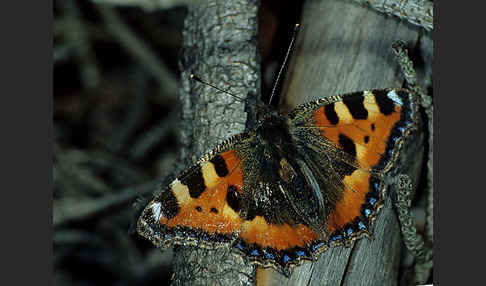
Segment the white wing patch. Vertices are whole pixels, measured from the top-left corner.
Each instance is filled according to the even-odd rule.
[[[157,221],[160,217],[161,211],[161,203],[159,202],[155,202],[157,203],[153,203],[151,206],[152,212],[153,210],[154,217]]]
[[[401,106],[403,105],[403,103],[401,99],[396,93],[394,90],[392,90],[388,92],[387,96],[396,103]]]

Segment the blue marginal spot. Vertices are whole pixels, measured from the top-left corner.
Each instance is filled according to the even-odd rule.
[[[350,228],[348,228],[346,233],[348,237],[349,236],[353,233],[353,230]]]
[[[405,120],[404,123],[406,125],[410,124],[411,122],[409,120]]]
[[[311,248],[312,252],[314,252],[318,249],[324,245],[324,242],[319,242],[319,243],[312,245]]]
[[[396,143],[397,139],[399,138],[395,136],[390,139],[395,143]]]
[[[377,201],[376,198],[372,197],[370,197],[369,202],[371,205],[374,205],[376,202]]]
[[[283,262],[286,263],[291,260],[292,260],[291,257],[286,254],[284,254],[283,258]]]
[[[358,226],[358,227],[361,231],[362,229],[366,229],[366,227],[362,221],[359,221]]]
[[[390,156],[392,156],[392,149],[388,150],[387,154]]]
[[[333,241],[339,240],[342,239],[342,235],[334,235],[336,236],[332,236],[330,240]]]
[[[165,234],[164,238],[166,239],[170,239],[174,236],[173,235],[168,233],[166,234]]]
[[[182,236],[183,235],[181,231],[177,231],[176,234],[178,236]]]
[[[368,209],[365,209],[364,213],[365,211],[365,216],[367,217],[371,214],[371,210]]]
[[[403,132],[404,128],[400,126],[401,127],[396,128],[401,132]]]
[[[297,256],[306,256],[306,253],[304,251],[300,250],[296,252]]]
[[[214,240],[218,241],[218,242],[226,240],[225,239],[225,237],[219,234],[215,234],[213,235],[214,239]]]
[[[265,253],[265,257],[268,259],[270,259],[274,260],[275,258],[275,256],[273,254],[269,253]]]
[[[255,256],[259,256],[260,254],[257,249],[253,249],[250,253],[250,255]]]
[[[379,184],[377,182],[373,182],[375,183],[373,184],[375,189],[378,190],[379,188]]]
[[[236,246],[237,248],[243,251],[244,251],[244,248],[242,244],[240,243],[239,242]]]
[[[203,233],[202,235],[202,239],[206,241],[208,241],[210,238],[207,234]]]

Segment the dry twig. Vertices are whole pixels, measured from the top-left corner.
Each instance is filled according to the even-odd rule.
[[[422,27],[427,30],[433,30],[433,2],[428,0],[352,0],[355,2],[362,4],[367,4],[374,9],[380,12],[390,15],[396,16],[402,19],[404,19],[413,24]]]

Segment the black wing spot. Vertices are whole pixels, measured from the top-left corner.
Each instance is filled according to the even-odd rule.
[[[217,209],[213,207],[213,208],[210,209],[210,211],[216,214],[218,213],[218,210]]]
[[[236,212],[239,212],[240,208],[240,197],[239,193],[237,189],[234,185],[230,185],[227,190],[226,201],[227,201],[229,206]]]
[[[343,102],[347,107],[349,111],[354,119],[367,119],[368,117],[368,112],[364,105],[364,97],[361,93],[359,96],[347,98],[343,99]]]
[[[213,163],[216,173],[219,177],[224,177],[228,175],[229,173],[229,171],[226,163],[223,157],[219,155],[217,155],[211,159],[210,162]]]
[[[257,215],[262,215],[262,214],[260,210],[256,205],[254,200],[251,200],[249,204],[247,212],[246,217],[245,219],[250,221],[254,219]]]
[[[167,190],[161,194],[159,200],[158,200],[161,204],[162,206],[163,216],[168,219],[170,219],[174,217],[178,214],[179,210],[179,205],[175,196],[171,190]]]
[[[374,131],[375,131],[375,125],[373,122],[371,125],[371,130]]]
[[[339,118],[335,110],[334,103],[327,104],[324,108],[325,115],[329,122],[334,125],[338,124],[339,120]]]
[[[368,143],[369,141],[369,136],[365,136],[364,139],[364,143]]]
[[[195,208],[198,212],[202,212],[202,208],[199,206],[198,206]]]
[[[196,169],[192,171],[186,176],[181,179],[181,183],[187,186],[189,190],[190,196],[193,198],[197,198],[203,193],[206,188],[203,177],[201,167],[196,165]]]
[[[395,105],[394,101],[389,98],[386,91],[378,91],[380,92],[375,92],[375,100],[379,108],[381,113],[385,115],[389,115],[395,111]]]
[[[339,133],[339,144],[343,149],[343,150],[349,154],[354,157],[356,157],[356,147],[354,141],[345,135],[341,133],[340,135]]]
[[[334,171],[335,170],[336,170],[341,180],[344,179],[344,176],[348,176],[353,174],[353,173],[357,168],[353,166],[342,161],[336,161],[332,163]]]

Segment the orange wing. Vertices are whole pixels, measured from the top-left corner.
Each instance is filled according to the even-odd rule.
[[[157,245],[165,246],[172,242],[179,244],[192,243],[209,247],[216,247],[221,246],[220,242],[231,242],[239,232],[242,221],[239,215],[240,203],[243,185],[243,173],[241,161],[234,150],[234,144],[247,135],[242,134],[229,140],[220,147],[204,157],[200,161],[171,183],[167,189],[152,200],[145,208],[138,222],[138,230],[142,235],[151,240]]]

